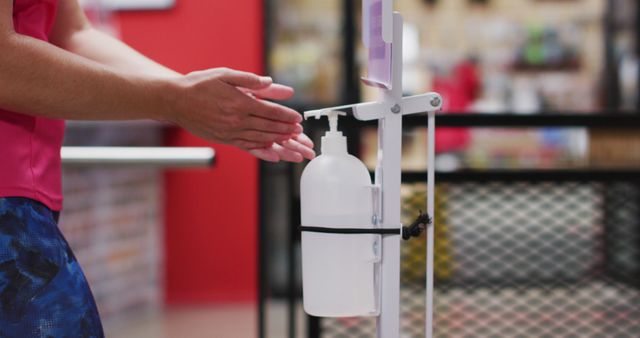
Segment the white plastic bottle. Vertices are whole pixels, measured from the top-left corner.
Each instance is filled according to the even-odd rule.
[[[326,317],[379,316],[378,295],[376,288],[376,270],[379,259],[376,246],[380,236],[371,234],[345,234],[323,233],[302,231],[302,242],[303,303],[305,311],[312,316]],[[347,153],[347,140],[337,129],[338,112],[324,112],[315,116],[328,115],[330,123],[330,129],[322,139],[321,154],[307,165],[301,177],[301,210],[302,226],[329,228],[372,228],[373,193],[370,175],[365,165],[359,159]]]

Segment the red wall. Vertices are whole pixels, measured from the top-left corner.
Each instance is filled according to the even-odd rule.
[[[214,170],[189,170],[168,172],[166,176],[165,230],[166,262],[166,299],[168,303],[188,303],[250,301],[256,301],[258,194],[258,162],[247,154],[231,147],[213,145],[217,152],[217,161]],[[176,8],[168,11],[150,12],[125,12],[117,15],[123,39],[141,52],[170,67],[182,72],[223,66],[260,73],[262,69],[262,0],[217,1],[213,0],[177,0]],[[168,132],[168,144],[174,146],[204,146],[209,144],[178,129]]]

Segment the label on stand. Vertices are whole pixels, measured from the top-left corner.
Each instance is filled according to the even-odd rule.
[[[367,77],[362,79],[365,84],[372,86],[388,89],[392,89],[392,44],[384,42],[383,32],[383,0],[365,0],[363,11],[365,15],[364,27],[363,28],[365,43],[369,50],[368,67],[368,73]]]

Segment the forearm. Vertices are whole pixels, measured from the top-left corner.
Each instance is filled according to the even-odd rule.
[[[137,74],[143,74],[156,76],[171,77],[179,76],[180,74],[146,57],[124,43],[112,37],[89,26],[74,32],[65,43],[61,47],[73,53],[87,58],[108,66],[113,67],[119,70]]]
[[[165,78],[130,73],[100,64],[30,37],[13,33],[0,36],[0,108],[8,110],[61,119],[103,120],[124,119],[163,119],[167,102],[171,100],[174,91],[171,82]]]

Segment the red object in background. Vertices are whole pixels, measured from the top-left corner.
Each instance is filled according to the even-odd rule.
[[[446,113],[465,113],[470,105],[477,96],[480,88],[480,81],[477,72],[477,66],[468,60],[455,67],[452,78],[435,77],[432,89],[443,97],[443,107],[442,111]],[[470,141],[470,134],[468,129],[460,128],[438,128],[436,131],[436,152],[440,153],[463,150],[467,147]]]
[[[173,171],[166,174],[165,192],[166,302],[171,303],[187,303],[257,301],[257,273],[258,179],[258,162],[251,156],[235,148],[210,144],[176,128],[167,134],[167,141],[169,146],[213,146],[217,152],[217,161],[214,170],[195,170]],[[259,73],[263,71],[263,55],[262,0],[219,1],[205,0],[179,0],[173,9],[167,11],[147,12],[123,12],[116,15],[123,40],[148,56],[172,68],[185,73],[196,70],[222,66]]]

